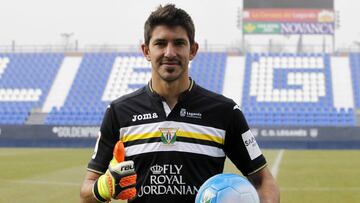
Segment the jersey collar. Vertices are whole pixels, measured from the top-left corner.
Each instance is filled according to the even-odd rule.
[[[197,85],[196,84],[194,80],[190,77],[189,76],[190,82],[190,84],[187,90],[186,90],[179,95],[178,101],[184,100],[185,98],[195,90]],[[151,80],[150,80],[147,85],[146,90],[150,96],[161,99],[163,101],[165,101],[165,99],[154,90],[153,89],[151,84]]]

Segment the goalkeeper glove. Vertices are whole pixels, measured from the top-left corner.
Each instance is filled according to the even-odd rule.
[[[112,199],[120,199],[124,200],[129,199],[133,199],[136,195],[136,188],[135,188],[137,176],[134,169],[134,161],[124,161],[125,154],[124,150],[124,146],[122,142],[118,141],[115,146],[113,153],[113,158],[110,163],[108,169],[105,174],[101,175],[94,185],[93,189],[93,193],[96,199],[101,202],[108,202]]]

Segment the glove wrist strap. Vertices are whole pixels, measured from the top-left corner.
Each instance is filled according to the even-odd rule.
[[[96,180],[93,188],[93,194],[94,196],[99,202],[104,203],[110,202],[111,201],[104,198],[100,195],[99,190],[98,180]]]

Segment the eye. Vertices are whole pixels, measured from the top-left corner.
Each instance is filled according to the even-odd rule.
[[[162,47],[166,46],[166,41],[157,41],[153,44],[156,46],[158,46]]]
[[[186,41],[182,40],[175,40],[174,43],[175,46],[182,46],[186,45]]]

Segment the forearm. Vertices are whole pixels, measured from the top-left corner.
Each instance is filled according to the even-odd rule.
[[[84,182],[83,182],[81,187],[80,194],[81,203],[98,203],[93,194],[93,187],[95,182],[98,178],[101,175],[91,172],[87,172]]]
[[[98,203],[98,202],[95,198],[92,191],[93,187],[95,181],[85,180],[81,188],[80,196],[81,200],[81,203]]]
[[[279,203],[280,201],[280,194],[279,189],[275,182],[276,181],[269,181],[265,180],[260,186],[256,187],[258,193],[260,198],[260,202],[263,203]]]
[[[278,187],[276,183],[276,181],[270,172],[267,167],[266,167],[255,174],[254,174],[248,177],[248,178],[252,184],[253,184],[257,191],[259,195],[261,203],[279,203],[280,201],[280,192]]]
[[[113,152],[114,157],[110,162],[109,167],[105,174],[97,173],[93,171],[87,171],[84,181],[81,188],[80,194],[81,202],[83,203],[87,203],[108,202],[112,199],[117,199],[128,200],[133,199],[136,195],[136,179],[137,177],[134,166],[133,160],[125,161],[125,152],[123,143],[120,141],[118,141],[115,146]]]

